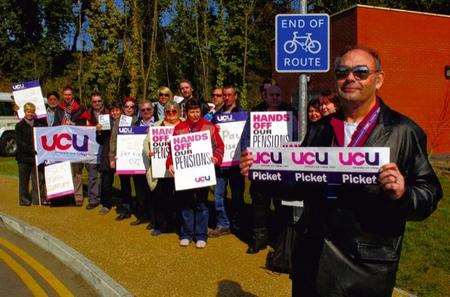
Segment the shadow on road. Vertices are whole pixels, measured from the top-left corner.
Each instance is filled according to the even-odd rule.
[[[258,296],[248,292],[247,292],[242,289],[240,284],[236,282],[228,280],[223,280],[219,282],[218,288],[217,297],[255,297]]]

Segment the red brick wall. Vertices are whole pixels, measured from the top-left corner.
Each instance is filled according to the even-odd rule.
[[[357,18],[358,42],[376,48],[381,56],[383,68],[385,72],[385,81],[381,89],[380,94],[387,104],[410,117],[422,127],[428,135],[429,149],[437,153],[450,152],[450,105],[446,111],[443,107],[447,96],[447,104],[450,104],[450,80],[446,80],[444,74],[444,65],[450,65],[450,17],[436,16],[416,13],[358,7]]]
[[[377,49],[380,54],[385,75],[385,81],[381,89],[380,95],[388,105],[410,117],[420,125],[428,134],[428,148],[436,153],[450,153],[450,80],[444,79],[444,65],[450,65],[450,17],[438,16],[417,13],[357,6],[357,7],[331,17],[331,66],[336,56],[345,46],[358,43]],[[309,85],[309,92],[315,92],[335,88],[331,71],[325,74],[318,74],[312,75]],[[285,100],[290,100],[292,94],[297,91],[298,75],[273,74],[283,89]]]

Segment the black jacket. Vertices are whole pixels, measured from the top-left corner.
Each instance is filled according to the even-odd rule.
[[[381,103],[381,109],[377,125],[364,146],[371,147],[390,147],[390,161],[397,164],[405,178],[406,188],[405,195],[396,201],[387,197],[378,185],[341,185],[338,191],[338,199],[332,200],[325,198],[325,186],[309,185],[297,190],[305,194],[305,213],[298,225],[298,238],[295,249],[294,266],[294,281],[297,281],[299,291],[293,293],[303,296],[351,296],[380,297],[391,296],[400,255],[406,220],[424,220],[435,210],[442,195],[441,186],[428,160],[426,148],[426,136],[422,129],[411,120]],[[334,133],[327,117],[320,121],[311,125],[304,141],[304,146],[332,146]]]
[[[36,154],[34,146],[33,127],[43,127],[47,126],[45,120],[35,119],[32,128],[23,118],[20,122],[15,125],[15,129],[17,146],[16,160],[20,163],[30,163],[35,164],[35,156]]]

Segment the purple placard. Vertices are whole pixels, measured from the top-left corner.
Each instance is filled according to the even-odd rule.
[[[144,170],[117,170],[116,173],[116,175],[141,175],[146,174],[146,171]]]
[[[149,127],[147,126],[132,126],[130,127],[119,127],[118,133],[119,135],[136,134],[147,134],[148,132]]]
[[[18,91],[31,88],[38,87],[40,86],[39,80],[34,80],[32,81],[28,81],[24,82],[16,83],[12,85],[12,89],[15,91]]]
[[[329,183],[334,184],[369,185],[376,185],[378,182],[378,177],[379,173],[362,173],[340,172],[331,172],[309,171],[292,171],[270,170],[250,170],[249,175],[249,180],[295,183],[318,183],[325,184]]]
[[[67,190],[69,191],[59,192],[61,193],[56,193],[49,195],[47,195],[46,199],[49,200],[56,198],[65,196],[74,194],[74,190]]]
[[[248,117],[248,113],[246,112],[234,112],[232,113],[216,113],[213,117],[212,122],[217,124],[230,122],[241,121],[246,121]]]

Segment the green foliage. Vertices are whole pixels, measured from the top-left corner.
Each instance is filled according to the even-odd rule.
[[[265,77],[271,77],[274,35],[274,19],[276,14],[291,12],[292,1],[288,0],[208,0],[100,0],[86,1],[52,0],[18,1],[0,0],[0,48],[2,55],[0,62],[0,83],[38,78],[43,82],[44,91],[59,90],[67,83],[76,87],[76,94],[83,101],[88,101],[89,94],[96,89],[102,92],[107,101],[130,95],[139,98],[154,99],[159,86],[166,85],[177,92],[179,80],[185,78],[191,80],[198,97],[208,100],[212,87],[233,84],[237,87],[241,104],[245,107],[254,106],[257,102],[259,85]],[[312,5],[315,12],[334,13],[352,6],[357,3],[448,14],[450,13],[450,0],[417,0],[413,1],[373,0],[358,1],[352,0],[318,0]]]
[[[397,286],[419,296],[428,296],[432,297],[445,296],[450,296],[450,261],[448,255],[450,254],[449,237],[450,203],[449,199],[450,185],[450,179],[443,177],[441,181],[445,195],[440,202],[436,211],[431,217],[422,222],[408,222],[405,235],[399,269],[397,276]]]

